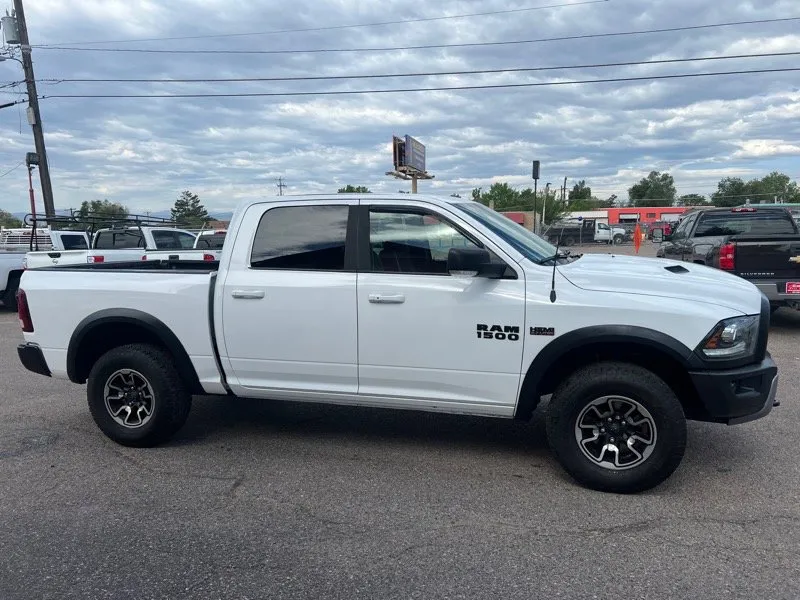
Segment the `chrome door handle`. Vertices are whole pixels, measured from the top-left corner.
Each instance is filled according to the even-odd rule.
[[[405,302],[405,296],[401,294],[396,295],[374,294],[369,294],[368,298],[370,303],[395,304],[400,304]]]
[[[231,294],[233,298],[242,299],[263,299],[265,296],[265,292],[262,290],[233,290]]]

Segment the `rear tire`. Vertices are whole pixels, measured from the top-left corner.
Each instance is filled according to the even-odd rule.
[[[5,307],[9,310],[16,312],[18,311],[17,297],[16,296],[19,286],[21,275],[18,273],[11,273],[8,277],[7,287],[3,294],[2,300]]]
[[[167,441],[184,425],[190,411],[192,398],[188,388],[181,378],[170,355],[159,347],[147,344],[131,344],[112,349],[100,357],[94,365],[88,377],[87,396],[90,411],[97,426],[111,439],[121,445],[139,447],[151,447]]]
[[[680,403],[671,388],[652,372],[633,364],[620,362],[604,362],[581,368],[568,377],[554,392],[548,408],[546,423],[550,446],[563,468],[579,483],[594,490],[617,493],[638,493],[659,485],[673,473],[683,458],[686,442],[686,420]]]

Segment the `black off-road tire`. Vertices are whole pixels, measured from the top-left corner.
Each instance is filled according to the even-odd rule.
[[[95,423],[110,439],[124,446],[143,447],[153,447],[170,439],[186,423],[192,402],[191,393],[179,374],[172,358],[164,349],[148,344],[130,344],[112,349],[100,357],[91,369],[87,384],[87,396],[89,408]],[[137,427],[128,427],[116,421],[106,404],[105,386],[113,375],[130,369],[144,378],[152,390],[153,404],[152,413],[147,422]]]
[[[553,452],[564,469],[580,484],[598,491],[627,494],[645,491],[659,485],[673,473],[683,459],[686,443],[686,419],[681,405],[672,389],[660,378],[652,372],[634,364],[609,361],[583,367],[569,376],[553,393],[546,416],[547,436]],[[652,451],[644,461],[624,470],[613,470],[589,459],[581,448],[576,436],[576,425],[581,414],[594,400],[607,396],[621,396],[635,401],[648,411],[655,425],[656,433]]]
[[[20,273],[11,273],[8,278],[7,287],[3,294],[2,298],[4,307],[8,310],[15,312],[18,312],[18,306],[16,294],[18,290],[21,277]]]

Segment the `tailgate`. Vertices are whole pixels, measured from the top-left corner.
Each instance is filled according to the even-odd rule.
[[[749,279],[784,279],[800,282],[800,236],[781,236],[776,238],[766,238],[749,239],[745,237],[731,239],[736,245],[735,267],[738,274]]]

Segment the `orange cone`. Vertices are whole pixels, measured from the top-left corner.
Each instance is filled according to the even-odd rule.
[[[634,246],[636,254],[638,254],[640,249],[641,243],[641,229],[638,221],[635,226],[634,233]]]

